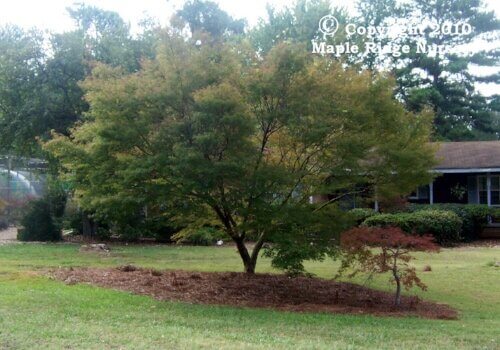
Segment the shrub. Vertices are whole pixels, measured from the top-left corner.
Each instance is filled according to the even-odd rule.
[[[406,211],[409,204],[408,200],[406,197],[396,196],[395,197],[383,198],[379,201],[380,210],[385,213],[389,213],[402,212]]]
[[[461,230],[461,235],[465,241],[470,241],[478,238],[478,234],[482,231],[483,227],[488,223],[488,216],[495,216],[499,209],[486,206],[488,205],[468,204],[462,204],[444,203],[442,204],[435,204],[431,205],[421,204],[413,204],[408,207],[408,211],[413,212],[432,209],[444,210],[451,211],[458,215],[461,218],[463,222]]]
[[[96,232],[96,238],[103,240],[108,240],[112,237],[118,237],[121,241],[133,242],[138,241],[141,237],[142,232],[140,229],[140,225],[118,223],[115,225],[111,225],[109,228],[98,225]]]
[[[411,213],[381,214],[367,218],[363,223],[364,226],[377,227],[387,227],[392,226],[401,228],[403,231],[420,235],[428,234],[432,234],[437,242],[443,245],[448,245],[461,241],[461,235],[462,221],[458,215],[451,211],[439,210],[422,210]]]
[[[413,230],[409,222],[409,214],[405,213],[395,213],[393,214],[382,214],[374,216],[368,218],[363,221],[362,226],[373,227],[388,227],[392,226],[394,227],[398,227],[407,232],[411,233]]]
[[[7,219],[4,218],[0,218],[0,231],[3,230],[7,229],[9,227],[9,223],[8,223]]]
[[[491,216],[496,223],[500,222],[500,208],[496,207],[498,208],[494,208],[494,210]],[[481,230],[484,225],[484,223],[481,227]],[[478,232],[480,232],[479,230]],[[477,235],[476,236],[477,238]]]
[[[154,218],[131,221],[131,224],[126,224],[120,223],[116,225],[112,225],[110,229],[110,235],[117,236],[120,240],[129,241],[135,241],[146,238],[151,239],[151,238],[159,242],[172,242],[172,236],[180,230],[176,228],[167,220],[162,218],[152,217]],[[106,239],[106,237],[102,235],[101,239]]]
[[[433,236],[426,236],[418,237],[405,234],[400,228],[392,227],[382,228],[358,227],[345,232],[341,236],[342,262],[339,274],[343,274],[347,268],[354,268],[354,272],[349,276],[353,276],[359,272],[376,273],[391,273],[391,282],[396,284],[395,304],[399,306],[401,303],[401,287],[404,286],[407,290],[415,285],[423,290],[426,290],[426,286],[417,275],[415,268],[408,265],[408,262],[413,259],[409,252],[418,251],[439,251],[438,246],[434,242]],[[375,251],[370,248],[375,247],[380,248],[380,251]]]
[[[203,228],[193,229],[194,230],[186,229],[182,230],[172,236],[173,240],[180,244],[186,244],[207,246],[215,244],[219,240],[228,238],[225,233],[212,227],[201,227]]]
[[[56,241],[61,239],[61,233],[59,227],[54,221],[51,212],[51,208],[48,200],[44,198],[35,200],[29,204],[27,212],[21,220],[22,229],[19,229],[17,238],[21,241]]]
[[[62,225],[63,229],[67,230],[71,230],[73,235],[81,235],[83,232],[83,215],[74,202],[70,200],[68,200],[65,207],[64,214],[62,218]]]
[[[370,208],[355,208],[350,210],[349,209],[349,214],[352,215],[352,216],[359,226],[359,224],[360,224],[368,218],[375,215],[379,214],[372,209]]]
[[[181,229],[177,227],[172,222],[172,220],[168,217],[158,216],[154,216],[154,217],[146,219],[144,225],[143,235],[149,237],[153,238],[159,242],[173,242],[172,236],[176,233]]]
[[[424,210],[410,214],[410,222],[415,228],[415,232],[420,235],[429,233],[433,235],[438,243],[445,245],[449,244],[456,243],[462,240],[461,233],[462,221],[458,215],[451,211],[439,210]]]

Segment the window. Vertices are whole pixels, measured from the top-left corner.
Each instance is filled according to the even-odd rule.
[[[429,199],[429,185],[423,185],[425,186],[420,186],[414,191],[409,195],[409,199]]]
[[[500,205],[500,176],[491,176],[491,204],[494,205]]]
[[[487,177],[485,176],[478,176],[478,185],[479,199],[479,203],[482,204],[488,204],[488,203],[487,196],[488,198],[487,191]]]
[[[500,175],[494,175],[490,177],[490,185],[491,201],[491,205],[500,205]],[[479,204],[488,204],[488,195],[487,176],[478,176],[478,184]]]

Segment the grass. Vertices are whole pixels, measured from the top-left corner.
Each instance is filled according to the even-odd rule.
[[[420,273],[430,290],[420,294],[425,298],[447,303],[460,310],[461,315],[458,321],[427,320],[416,318],[384,318],[368,316],[317,314],[300,314],[263,310],[196,305],[171,302],[159,302],[147,297],[84,285],[67,286],[36,274],[36,270],[61,266],[113,266],[129,263],[146,267],[208,271],[241,271],[241,263],[233,248],[144,246],[116,246],[110,256],[100,256],[89,253],[78,253],[78,246],[54,244],[15,244],[0,246],[0,349],[179,349],[183,348],[250,349],[374,349],[498,349],[500,345],[500,268],[494,266],[494,261],[500,260],[500,248],[467,248],[447,249],[439,254],[418,254],[415,264],[420,272],[425,264],[431,265],[432,272]],[[336,264],[331,262],[307,264],[308,270],[329,279],[336,272]],[[369,281],[372,288],[389,289],[385,277]],[[258,266],[258,272],[274,272],[267,259],[260,259]]]

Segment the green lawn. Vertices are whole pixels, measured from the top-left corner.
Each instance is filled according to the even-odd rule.
[[[159,302],[147,297],[83,285],[67,286],[62,283],[37,276],[33,272],[47,267],[70,266],[114,266],[127,263],[148,267],[205,271],[241,271],[240,262],[233,248],[117,246],[108,258],[79,252],[76,245],[15,244],[0,246],[0,349],[152,349],[209,348],[244,349],[249,348],[278,349],[360,349],[500,349],[500,268],[493,266],[493,262],[500,259],[500,248],[459,248],[432,255],[418,254],[417,267],[421,270],[424,265],[430,264],[433,272],[421,273],[430,290],[421,294],[426,298],[448,303],[461,311],[459,321],[426,320],[417,318],[387,318],[323,314],[299,314],[262,310],[194,305],[170,302]],[[335,273],[336,265],[331,262],[309,264],[308,270],[328,279]],[[261,259],[258,268],[259,272],[272,272],[269,261]],[[368,283],[375,288],[387,288],[384,277]]]

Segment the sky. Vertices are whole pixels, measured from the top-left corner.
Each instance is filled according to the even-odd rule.
[[[183,0],[84,0],[80,1],[68,0],[0,0],[0,24],[13,23],[26,28],[33,27],[48,29],[52,31],[59,32],[71,29],[73,25],[66,12],[66,8],[77,2],[81,2],[117,12],[134,27],[140,19],[147,15],[157,18],[162,24],[166,24],[174,12],[182,6]],[[286,0],[215,0],[221,7],[236,18],[245,17],[250,25],[257,23],[259,17],[264,16],[266,12],[266,4],[270,3],[277,7],[281,7],[291,2]]]
[[[168,23],[173,13],[182,6],[185,0],[82,0],[78,1],[70,0],[0,0],[0,25],[15,24],[25,28],[35,27],[53,32],[61,32],[74,29],[73,24],[67,13],[66,8],[76,3],[81,2],[108,10],[116,11],[132,26],[132,30],[138,28],[137,23],[142,19],[149,16],[155,18],[163,25]],[[236,18],[246,18],[249,25],[255,25],[259,18],[266,16],[266,7],[268,3],[275,7],[280,8],[289,4],[291,0],[212,0],[218,3],[220,7]],[[500,92],[498,86],[488,85],[477,86],[484,94],[489,95]],[[500,0],[484,0],[488,9],[493,10],[500,16]],[[352,11],[354,0],[332,0],[333,5],[341,5]],[[488,74],[492,71],[500,71],[500,67],[481,71]]]
[[[57,32],[61,32],[72,29],[73,25],[66,11],[67,7],[75,3],[82,2],[117,12],[134,27],[140,19],[147,15],[159,19],[161,24],[166,24],[175,10],[182,6],[183,0],[82,0],[78,1],[70,0],[0,0],[0,25],[8,23],[16,24],[26,28],[35,27],[46,29]],[[256,24],[259,17],[265,16],[267,3],[279,8],[290,4],[291,0],[214,0],[223,9],[237,18],[245,17],[250,25]],[[500,0],[485,0],[487,7],[494,10],[500,17]],[[332,0],[332,4],[352,8],[354,1],[350,0]]]

